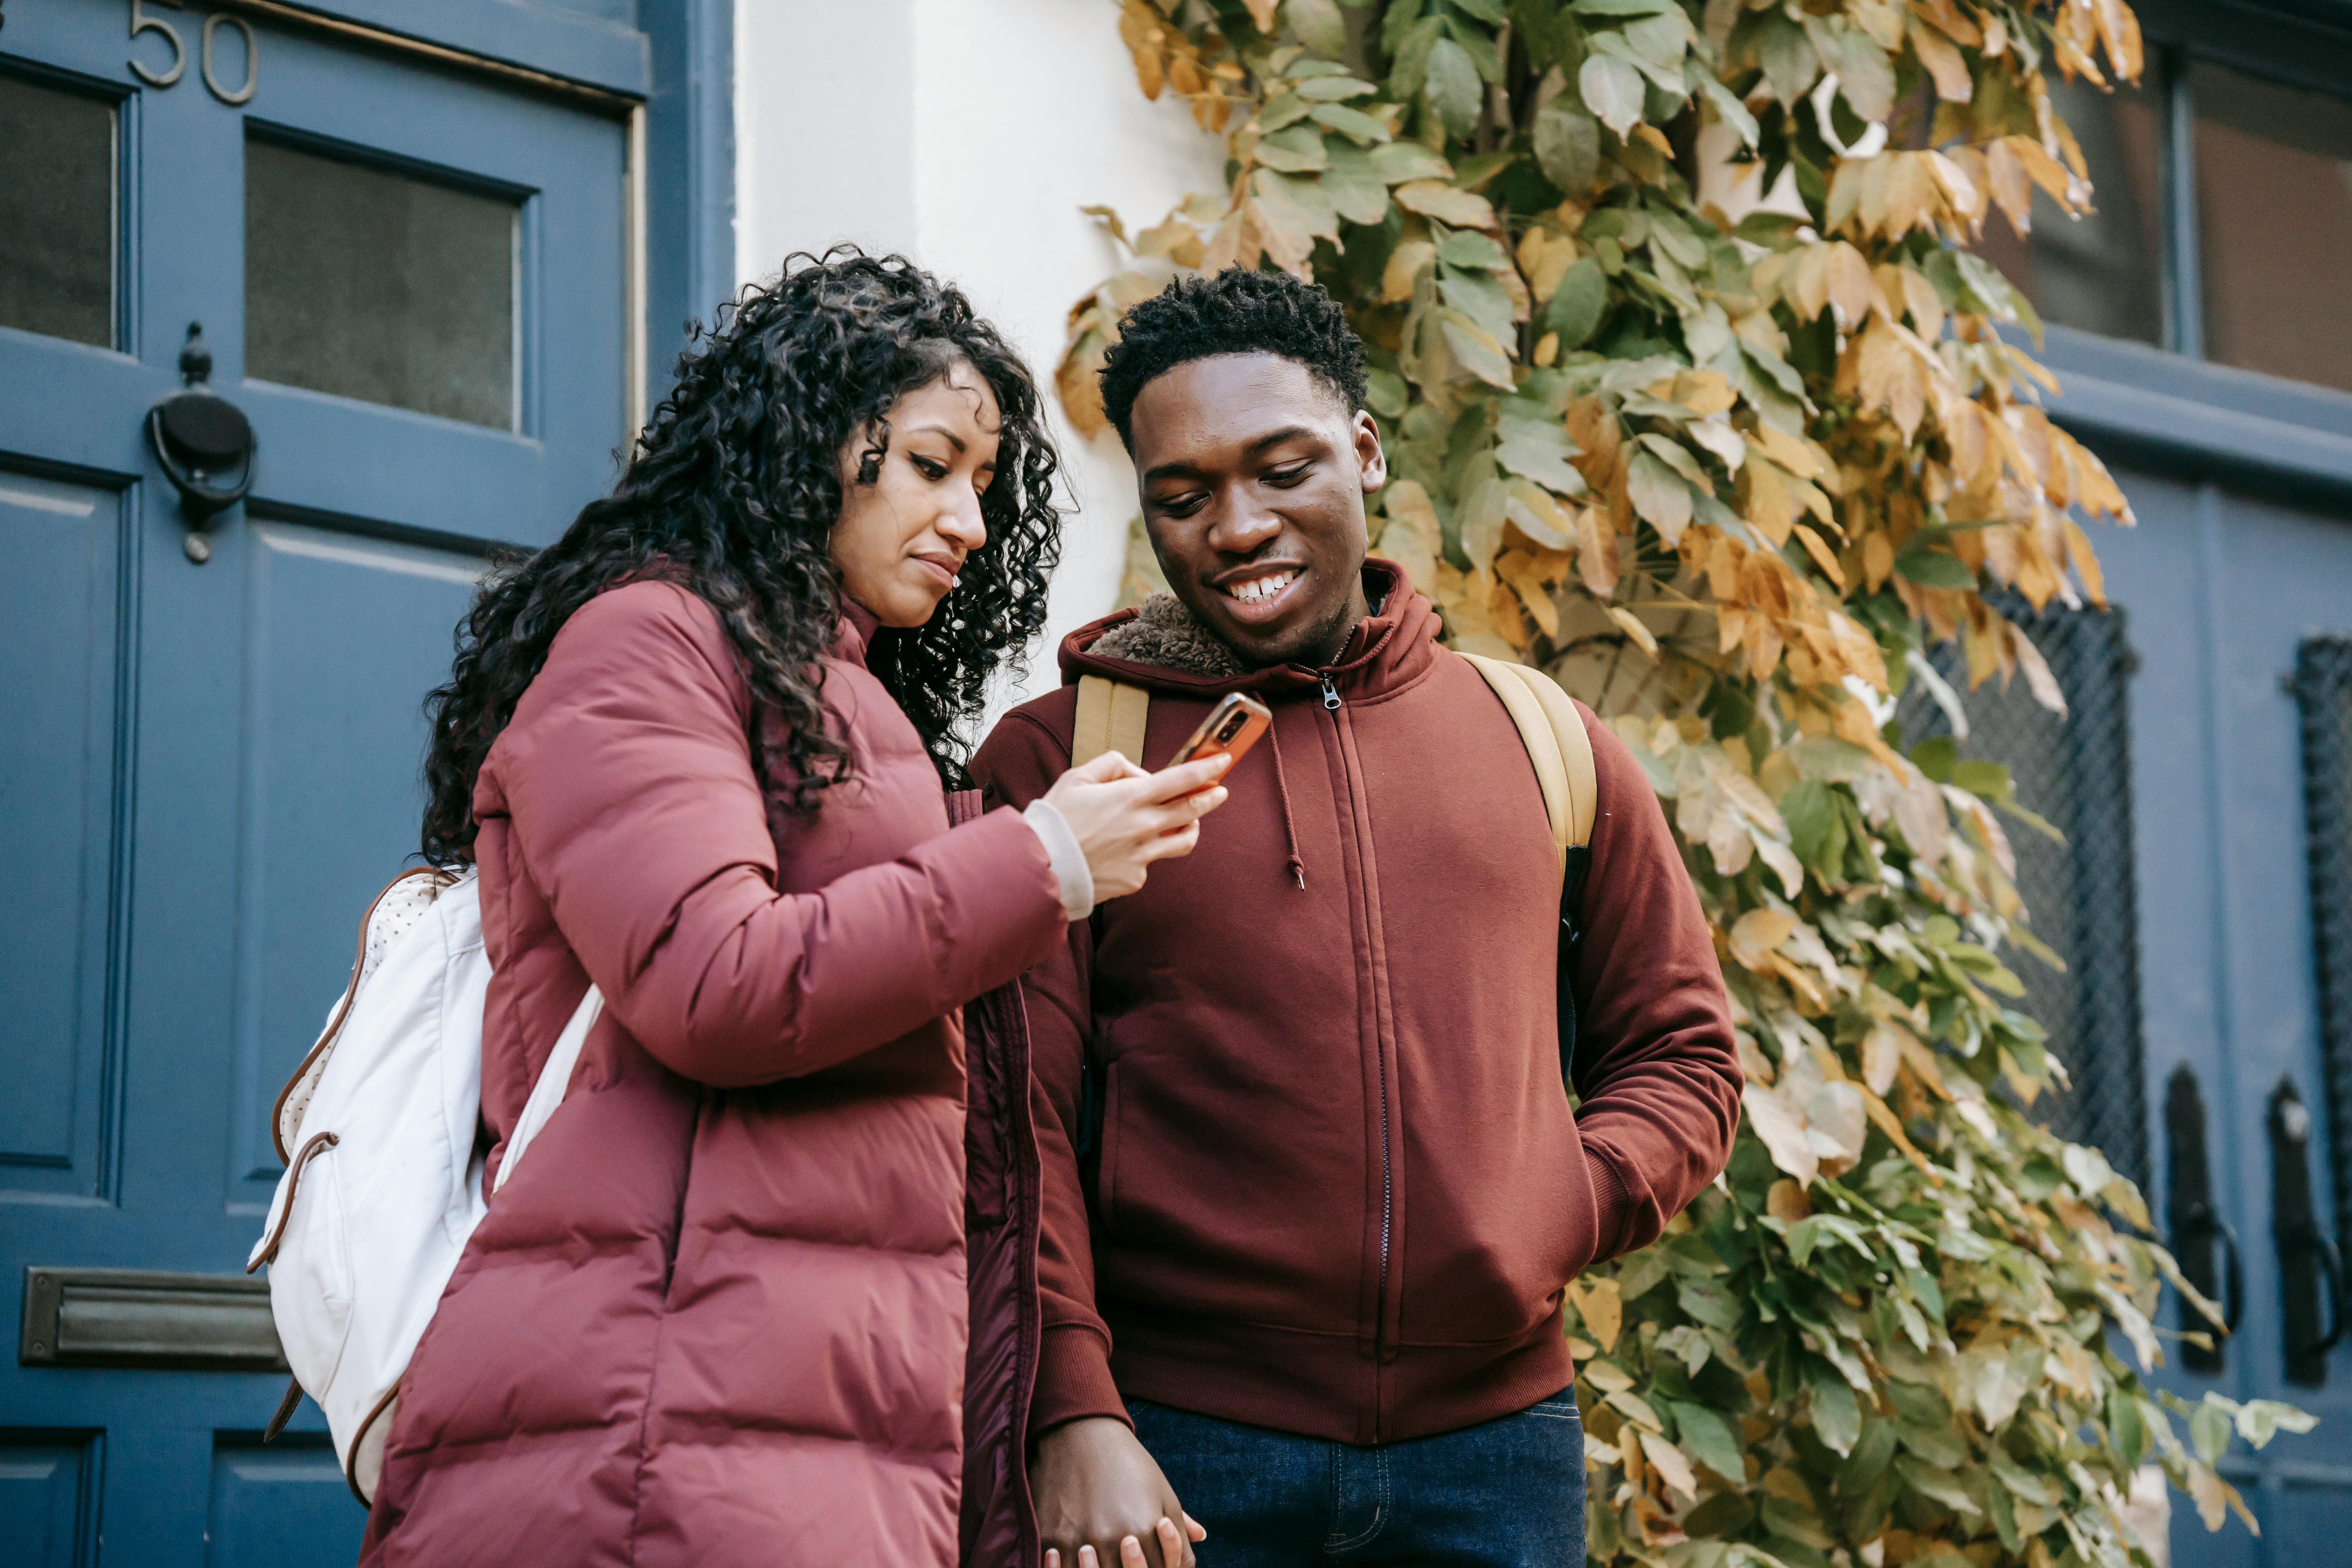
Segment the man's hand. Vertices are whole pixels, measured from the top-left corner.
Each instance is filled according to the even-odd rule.
[[[1186,1515],[1157,1463],[1124,1424],[1110,1417],[1090,1417],[1060,1426],[1039,1440],[1030,1477],[1048,1568],[1195,1568],[1190,1542],[1203,1539],[1207,1531]],[[1145,1551],[1143,1542],[1157,1538],[1157,1563]]]

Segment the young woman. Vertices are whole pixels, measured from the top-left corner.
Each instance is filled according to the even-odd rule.
[[[966,1342],[963,1005],[1039,961],[1096,900],[1135,890],[1153,860],[1184,853],[1223,794],[1208,763],[1148,776],[1116,758],[1065,775],[1041,812],[996,811],[950,829],[941,782],[961,783],[960,725],[979,714],[988,677],[1041,626],[1058,522],[1048,495],[1055,464],[1029,375],[959,293],[901,261],[835,252],[750,291],[686,361],[612,496],[589,505],[561,542],[489,581],[460,629],[453,679],[434,694],[424,852],[438,865],[476,864],[494,980],[487,1005],[482,1098],[488,1189],[538,1069],[592,981],[605,999],[564,1101],[475,1234],[398,1392],[362,1561],[372,1564],[953,1563]]]

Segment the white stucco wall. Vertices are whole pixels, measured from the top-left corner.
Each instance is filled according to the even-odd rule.
[[[737,274],[745,280],[773,273],[785,254],[849,238],[872,248],[902,251],[960,285],[1024,356],[1047,391],[1067,467],[1071,505],[1048,629],[1021,696],[1055,684],[1051,650],[1064,632],[1105,612],[1117,596],[1128,525],[1135,511],[1133,475],[1113,434],[1082,446],[1062,423],[1049,389],[1070,303],[1115,268],[1115,251],[1080,206],[1109,205],[1135,229],[1156,222],[1183,195],[1221,183],[1222,141],[1197,132],[1181,104],[1142,99],[1108,0],[737,0]]]

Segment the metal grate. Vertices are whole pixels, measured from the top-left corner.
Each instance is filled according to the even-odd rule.
[[[2011,596],[1996,604],[2042,650],[2070,705],[2066,719],[2040,707],[2019,677],[2004,690],[1997,678],[1968,692],[1961,652],[1948,643],[1930,653],[1931,661],[1961,696],[1970,731],[1959,752],[2009,764],[2021,805],[2046,818],[2066,837],[2063,845],[2013,820],[2005,823],[2018,862],[2017,885],[2031,917],[2031,931],[2066,963],[2062,973],[2023,952],[2011,963],[2027,988],[2021,1008],[2042,1024],[2073,1082],[2066,1093],[2037,1102],[2037,1116],[2063,1138],[2101,1149],[2113,1166],[2147,1188],[2148,1137],[2145,1102],[2128,713],[2128,679],[2137,662],[2127,645],[2122,611],[2071,611],[2054,605],[2040,615]],[[1898,706],[1904,734],[1912,740],[1952,731],[1948,720],[1915,679]]]
[[[2328,1145],[2334,1178],[2337,1236],[2352,1235],[2352,639],[2314,638],[2301,647],[2294,684],[2302,719],[2305,798]]]

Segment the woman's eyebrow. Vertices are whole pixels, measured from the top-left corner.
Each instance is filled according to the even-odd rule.
[[[967,450],[967,443],[952,430],[942,425],[934,423],[915,427],[915,432],[927,432],[938,434],[951,443],[960,455]]]

